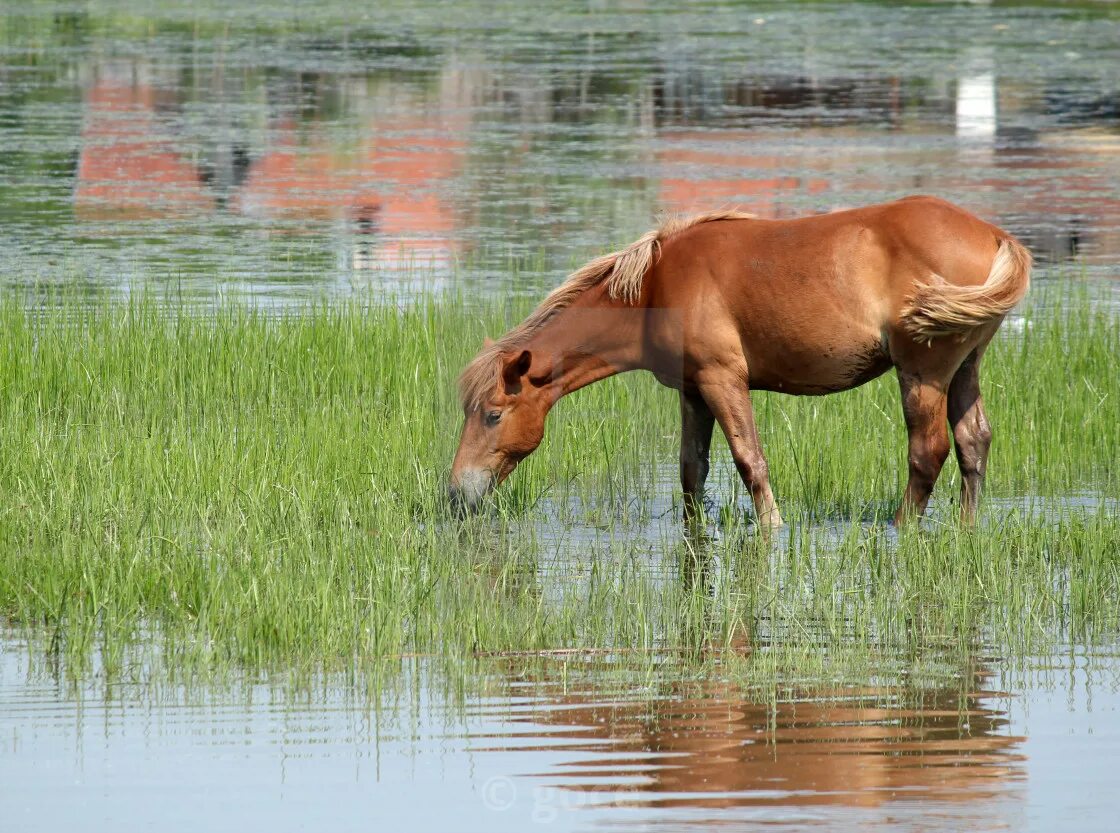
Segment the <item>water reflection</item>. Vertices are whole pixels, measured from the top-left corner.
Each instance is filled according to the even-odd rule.
[[[230,282],[271,294],[360,283],[369,271],[404,272],[413,262],[493,291],[536,292],[576,261],[647,228],[654,214],[736,203],[765,216],[793,216],[930,190],[956,200],[1021,234],[1045,257],[1084,264],[1090,274],[1113,275],[1120,260],[1120,137],[1116,81],[1105,69],[1120,60],[1116,20],[1099,10],[1070,14],[1019,7],[903,7],[869,4],[763,6],[750,16],[733,4],[716,3],[702,16],[659,3],[588,10],[585,4],[553,4],[545,38],[537,16],[506,6],[388,4],[374,22],[337,9],[294,22],[249,4],[230,21],[218,10],[133,9],[138,27],[108,12],[52,15],[41,9],[0,15],[0,126],[4,280],[49,272],[42,252],[60,253],[66,268],[120,282],[185,275],[201,286]],[[545,255],[513,277],[508,258],[541,252]]]
[[[836,166],[830,159],[796,159],[778,149],[782,137],[773,131],[755,130],[720,130],[716,131],[674,131],[660,140],[656,163],[665,173],[660,179],[657,201],[666,211],[686,213],[717,205],[733,204],[764,217],[795,216],[801,212],[792,207],[819,195],[826,201],[833,185],[828,173]]]
[[[410,830],[525,830],[532,821],[554,830],[596,829],[620,823],[696,830],[761,821],[795,830],[817,823],[843,828],[871,824],[893,829],[1019,828],[1033,789],[1046,790],[1025,777],[1032,767],[1050,765],[1045,755],[1030,756],[1023,715],[1011,709],[1016,700],[1045,704],[1047,689],[1003,694],[986,662],[962,669],[958,680],[925,689],[887,672],[879,683],[784,687],[774,696],[720,678],[720,672],[667,661],[651,683],[616,659],[587,656],[485,659],[464,670],[458,685],[446,686],[446,671],[410,659],[375,692],[362,689],[363,672],[301,685],[227,678],[183,687],[145,679],[142,665],[132,669],[136,679],[84,680],[74,690],[29,667],[29,646],[5,636],[0,643],[0,778],[0,812],[26,830],[114,829],[160,823],[161,829],[242,829],[246,823],[282,830],[331,825],[340,830],[409,823]],[[1094,696],[1094,709],[1079,706],[1078,715],[1110,712],[1115,698],[1079,665],[1068,675],[1069,697]],[[1041,737],[1074,719],[1040,707],[1030,729]],[[1085,758],[1110,754],[1108,720],[1100,717],[1096,742],[1080,747]],[[1063,803],[1050,800],[1044,811],[1060,815],[1075,797],[1070,792]],[[1103,769],[1082,775],[1100,787]]]
[[[113,233],[120,233],[122,222],[210,214],[248,217],[284,234],[303,234],[326,227],[336,228],[349,251],[349,268],[359,270],[384,265],[399,266],[419,256],[430,266],[449,266],[457,221],[445,197],[446,186],[462,166],[468,122],[463,108],[449,107],[450,115],[396,89],[349,90],[348,96],[379,115],[340,136],[318,112],[300,120],[280,103],[269,102],[270,121],[259,146],[250,146],[235,132],[212,144],[206,160],[181,126],[182,90],[171,78],[155,79],[153,69],[142,62],[95,64],[92,82],[84,93],[81,149],[74,190],[75,215],[78,221],[113,221]]]
[[[95,79],[86,91],[80,152],[74,192],[75,213],[78,220],[97,220],[109,217],[119,220],[157,218],[187,212],[204,212],[215,208],[215,200],[208,191],[198,168],[176,145],[175,137],[158,111],[177,104],[174,92],[156,87],[146,67],[119,63],[99,66]]]
[[[727,808],[831,805],[873,807],[896,801],[987,802],[1014,795],[1023,774],[1022,736],[1011,732],[1004,694],[987,688],[991,674],[980,668],[965,676],[959,688],[927,690],[851,685],[782,694],[772,703],[761,703],[741,687],[721,681],[687,682],[659,686],[652,700],[547,677],[516,680],[505,695],[525,703],[510,716],[511,729],[496,736],[499,745],[474,745],[475,752],[516,749],[524,754],[555,752],[562,738],[565,761],[535,770],[532,777],[565,789],[609,794],[614,806]]]

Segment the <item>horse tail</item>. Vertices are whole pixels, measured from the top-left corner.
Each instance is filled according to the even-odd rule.
[[[903,328],[918,341],[925,341],[938,337],[964,333],[1005,315],[1023,298],[1029,288],[1032,257],[1028,249],[1010,235],[1002,236],[986,282],[976,286],[955,286],[938,277],[935,282],[920,286],[910,299],[901,316]]]

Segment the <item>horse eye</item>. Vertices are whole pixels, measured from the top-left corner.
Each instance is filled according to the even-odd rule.
[[[497,424],[501,417],[501,411],[488,411],[485,416],[485,422],[487,426],[493,426]]]

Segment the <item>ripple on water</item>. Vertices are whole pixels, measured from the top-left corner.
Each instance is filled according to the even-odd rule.
[[[62,14],[43,6],[0,11],[0,147],[0,179],[5,189],[0,280],[24,285],[78,282],[103,293],[144,286],[203,296],[222,291],[270,302],[365,288],[402,295],[460,285],[490,297],[538,293],[572,265],[646,230],[655,214],[734,203],[769,218],[823,211],[925,191],[951,198],[1021,234],[1048,263],[1038,274],[1115,276],[1120,258],[1120,110],[1117,106],[1118,23],[1107,5],[1051,8],[973,5],[764,4],[748,13],[730,1],[705,4],[704,13],[667,2],[589,10],[585,3],[555,2],[543,17],[503,4],[458,3],[435,14],[424,4],[383,2],[375,16],[324,3],[293,18],[261,3],[180,6],[125,3],[121,9]]]
[[[166,829],[230,829],[249,821],[283,830],[329,822],[340,828],[411,818],[416,829],[516,829],[546,818],[559,830],[630,824],[688,829],[756,821],[796,830],[820,824],[944,830],[1041,827],[1075,806],[1104,809],[1111,780],[1109,764],[1120,750],[1115,649],[1038,658],[1024,677],[1004,678],[995,660],[981,658],[943,685],[868,683],[782,688],[767,696],[715,675],[665,675],[646,683],[581,655],[525,662],[506,657],[478,662],[466,691],[455,696],[428,681],[423,661],[407,665],[399,685],[370,698],[345,681],[325,680],[307,690],[277,682],[186,688],[90,681],[70,689],[27,667],[27,645],[6,637],[0,656],[0,811],[22,829],[133,827],[157,821]],[[1107,817],[1088,814],[1086,830]],[[1075,777],[1080,790],[1062,792]]]

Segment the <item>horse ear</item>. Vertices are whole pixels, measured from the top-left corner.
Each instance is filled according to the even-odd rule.
[[[517,393],[521,387],[521,380],[528,372],[532,363],[532,355],[530,351],[524,349],[521,353],[507,359],[503,367],[502,375],[508,393]]]
[[[494,340],[488,337],[484,337],[483,342],[483,350],[488,349],[495,344]]]

